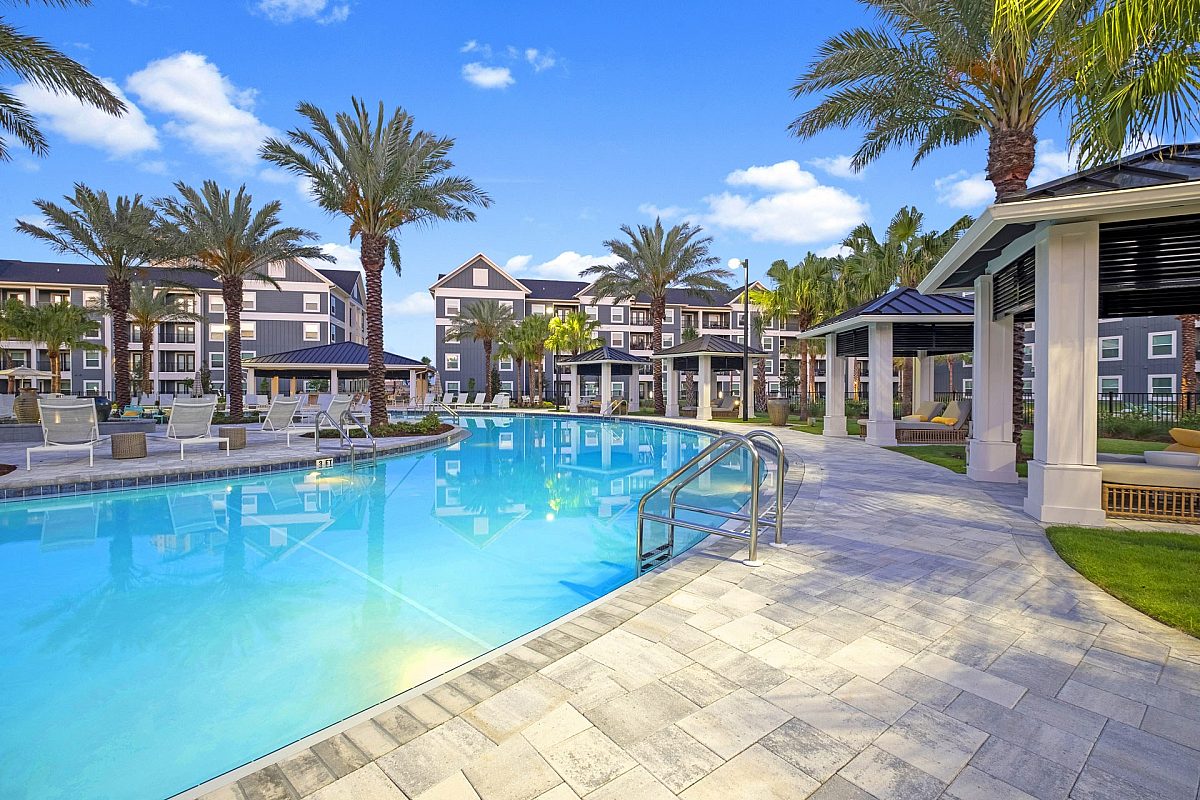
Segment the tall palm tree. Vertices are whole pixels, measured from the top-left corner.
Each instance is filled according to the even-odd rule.
[[[654,351],[662,350],[662,327],[664,322],[667,293],[670,288],[680,288],[703,295],[729,290],[725,280],[732,275],[728,270],[716,266],[719,260],[710,254],[711,237],[703,236],[701,228],[685,222],[665,230],[659,217],[652,226],[639,225],[636,230],[625,224],[620,230],[626,238],[607,240],[603,245],[620,260],[617,264],[596,264],[583,271],[583,276],[597,276],[593,288],[595,296],[612,298],[617,303],[643,295],[649,296],[653,323],[652,346]],[[665,406],[662,361],[654,359],[654,389],[656,414],[665,414]]]
[[[477,300],[464,307],[448,328],[446,334],[447,341],[458,341],[469,339],[482,343],[485,357],[485,393],[488,398],[493,397],[493,349],[495,344],[503,339],[508,330],[513,326],[513,313],[511,308],[495,300]]]
[[[499,340],[499,353],[501,358],[512,358],[516,369],[516,379],[515,383],[517,396],[523,396],[527,388],[527,384],[525,370],[526,360],[529,350],[529,344],[526,331],[522,330],[519,324],[513,324],[502,333]]]
[[[398,107],[387,120],[382,101],[373,119],[365,103],[354,97],[352,113],[337,113],[336,124],[314,105],[302,102],[296,109],[308,122],[312,130],[294,129],[288,133],[289,143],[270,137],[260,150],[263,158],[309,181],[313,196],[327,213],[344,215],[350,221],[349,236],[360,240],[360,260],[365,274],[369,388],[372,426],[387,423],[382,280],[385,260],[389,258],[399,276],[401,267],[398,239],[403,225],[431,225],[440,220],[467,221],[476,219],[472,207],[490,207],[492,199],[468,178],[447,174],[454,166],[449,156],[455,140],[415,129],[412,116]]]
[[[268,274],[268,264],[300,258],[333,260],[318,247],[305,243],[317,239],[316,233],[301,228],[284,226],[280,222],[281,202],[272,200],[255,211],[252,197],[242,185],[235,194],[220,188],[215,181],[209,180],[198,190],[182,182],[174,184],[179,197],[157,199],[156,204],[163,218],[159,231],[167,251],[211,275],[221,283],[226,319],[226,389],[228,414],[235,418],[242,417],[245,391],[241,355],[241,318],[244,284],[247,280],[260,281],[278,288],[278,282]]]
[[[56,393],[61,392],[62,355],[63,351],[71,352],[75,350],[104,351],[104,346],[86,339],[96,331],[97,325],[95,317],[99,312],[95,309],[84,308],[63,302],[39,306],[28,306],[16,311],[17,316],[12,323],[21,333],[23,339],[43,343],[46,347],[51,373],[51,392]]]
[[[532,382],[531,395],[540,399],[544,393],[544,374],[547,343],[551,335],[551,318],[546,315],[535,314],[525,317],[519,324],[528,347],[526,357],[532,372],[531,378]]]
[[[153,346],[157,327],[164,322],[185,321],[203,322],[204,317],[181,306],[178,298],[171,295],[168,288],[157,288],[151,283],[138,281],[130,285],[130,300],[126,314],[130,323],[125,323],[123,317],[118,317],[117,324],[126,327],[131,323],[140,330],[142,362],[140,392],[146,396],[152,392],[151,374]]]
[[[140,270],[151,262],[155,255],[154,228],[157,216],[153,206],[143,203],[141,195],[118,196],[111,203],[106,192],[94,190],[83,184],[76,184],[72,195],[64,197],[65,207],[45,199],[33,202],[47,221],[44,226],[19,220],[15,229],[50,245],[57,252],[76,256],[106,269],[106,305],[114,320],[112,348],[115,402],[119,409],[129,404],[131,390],[128,316],[131,283]]]
[[[91,74],[81,65],[41,39],[23,32],[6,20],[0,18],[0,63],[22,80],[58,95],[69,95],[112,116],[121,116],[127,109],[122,100],[99,79]],[[34,117],[23,102],[7,90],[0,90],[0,128],[13,136],[36,156],[44,157],[48,150],[48,145]],[[90,0],[22,0],[22,4],[28,5],[34,2],[49,6],[90,6]],[[0,137],[0,160],[11,160],[11,154],[5,140]]]

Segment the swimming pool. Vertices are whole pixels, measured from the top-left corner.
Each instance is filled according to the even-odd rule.
[[[635,507],[642,494],[712,439],[703,433],[638,423],[556,418],[479,416],[462,420],[472,437],[439,450],[381,459],[376,467],[296,473],[0,504],[0,772],[0,798],[166,798],[385,700],[559,617],[635,577]],[[736,454],[694,487],[727,510],[741,505],[748,493],[745,467]]]

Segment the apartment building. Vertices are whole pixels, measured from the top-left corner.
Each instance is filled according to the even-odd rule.
[[[267,274],[278,283],[278,288],[265,282],[247,282],[244,288],[241,333],[243,359],[339,341],[365,342],[364,288],[358,271],[318,268],[298,260],[270,264]],[[211,370],[214,387],[223,389],[225,381],[225,313],[220,283],[207,274],[185,269],[146,268],[145,278],[177,295],[180,306],[203,317],[202,322],[172,322],[161,324],[155,334],[149,373],[156,393],[186,394],[185,380],[192,379],[205,363]],[[104,268],[95,265],[0,260],[0,300],[16,299],[25,304],[71,303],[85,307],[100,304],[106,284]],[[99,321],[92,341],[103,346],[105,351],[74,351],[64,358],[63,391],[78,394],[112,394],[114,388],[111,350],[114,319],[106,316]],[[35,342],[0,341],[9,365],[50,369],[45,347]],[[141,332],[129,322],[131,363],[135,376],[142,370]]]

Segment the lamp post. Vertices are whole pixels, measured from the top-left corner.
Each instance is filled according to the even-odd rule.
[[[743,315],[743,326],[744,330],[743,345],[742,400],[742,416],[743,422],[747,422],[749,418],[749,403],[753,402],[750,397],[750,356],[749,347],[750,333],[749,300],[749,259],[729,259],[728,265],[733,271],[741,267],[744,271]]]

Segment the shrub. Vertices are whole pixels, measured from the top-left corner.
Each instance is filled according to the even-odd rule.
[[[396,422],[370,428],[371,435],[380,438],[393,437],[435,435],[452,430],[453,426],[444,423],[436,413],[431,412],[415,422]],[[321,432],[322,438],[339,438],[338,431],[326,429]],[[364,438],[361,429],[354,428],[349,431],[351,438]],[[302,436],[311,437],[310,433]]]

